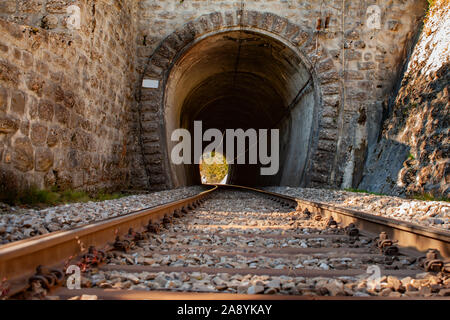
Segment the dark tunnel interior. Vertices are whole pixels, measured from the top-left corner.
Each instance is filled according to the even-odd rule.
[[[315,93],[311,86],[309,90],[303,90],[311,80],[311,75],[299,56],[290,48],[276,39],[255,32],[239,30],[219,33],[200,40],[180,57],[173,67],[166,86],[165,107],[165,125],[169,151],[176,142],[171,141],[171,132],[179,127],[189,130],[194,138],[194,121],[201,121],[203,132],[213,127],[224,133],[226,129],[280,129],[280,169],[277,174],[270,176],[260,175],[261,163],[248,165],[248,150],[256,151],[246,142],[246,164],[231,164],[227,183],[252,186],[265,185],[297,184],[301,181],[306,164],[311,132],[314,126]],[[201,183],[198,165],[192,164],[186,165],[172,165],[172,177],[175,186],[197,184]],[[299,173],[297,179],[285,175],[286,170],[293,169]],[[223,139],[223,147],[226,154],[226,138]],[[203,141],[203,148],[210,143]],[[286,166],[287,161],[293,164]]]

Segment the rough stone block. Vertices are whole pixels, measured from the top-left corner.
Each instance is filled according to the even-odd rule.
[[[73,149],[81,150],[83,151],[87,151],[89,150],[90,142],[90,136],[82,131],[80,130],[76,130],[73,134],[71,140],[71,145]]]
[[[49,0],[46,5],[46,11],[49,13],[61,14],[65,14],[68,6],[67,1],[63,0]]]
[[[345,51],[345,59],[350,61],[353,60],[361,60],[362,57],[362,53],[359,51],[352,49],[350,49]]]
[[[13,37],[18,40],[20,40],[24,38],[24,33],[23,31],[25,27],[21,25],[12,23],[9,23],[5,20],[1,20],[0,18],[0,26],[4,27],[5,30]]]
[[[347,90],[346,99],[347,97],[347,103],[345,106],[345,110],[352,111],[356,110],[359,105],[364,102],[368,99],[368,96],[366,91],[362,91],[355,88],[350,88],[352,89]]]
[[[34,146],[42,146],[46,143],[47,137],[47,133],[48,131],[47,126],[38,123],[34,123],[31,127],[31,140]]]
[[[11,14],[16,12],[16,0],[2,0],[0,3],[0,13]]]
[[[35,170],[39,172],[47,172],[53,165],[54,160],[54,156],[51,150],[47,148],[36,148],[35,155]]]
[[[357,49],[364,49],[366,47],[366,43],[364,41],[360,40],[359,41],[355,41],[353,44],[354,48]]]
[[[50,128],[48,132],[47,143],[48,147],[53,147],[57,145],[59,141],[58,136],[59,138],[59,130],[56,128]]]
[[[272,31],[278,34],[281,34],[285,29],[287,27],[288,21],[286,18],[278,16],[276,16],[272,27]]]
[[[18,90],[18,91],[13,92],[11,99],[11,111],[21,115],[24,113],[25,109],[26,99],[25,94],[21,91]]]
[[[65,107],[70,109],[73,108],[76,103],[74,94],[70,89],[73,84],[72,82],[69,87],[69,85],[68,85],[64,88],[60,85],[56,85],[53,87],[55,100],[58,103],[62,103]],[[68,79],[63,77],[63,80]]]
[[[22,53],[22,58],[23,64],[26,69],[28,69],[33,66],[34,59],[32,54],[30,52],[24,51]]]
[[[340,78],[339,74],[335,71],[329,71],[331,72],[323,73],[320,76],[320,80],[321,84],[325,84],[332,83],[336,82],[340,80]]]
[[[14,144],[12,163],[16,169],[21,170],[19,171],[26,172],[32,170],[34,166],[34,159],[33,148],[29,138],[25,137],[23,138],[17,138]]]
[[[319,132],[319,140],[323,139],[324,140],[336,140],[337,138],[337,130],[333,129],[324,129]]]
[[[37,96],[41,97],[42,95],[43,88],[45,84],[45,80],[42,79],[38,74],[34,73],[29,73],[31,74],[28,74],[26,81],[28,89],[36,93]]]
[[[322,88],[322,92],[324,96],[331,95],[335,95],[340,93],[340,87],[339,85],[331,84],[327,84],[320,87]]]
[[[358,69],[361,70],[371,70],[376,68],[376,64],[373,62],[358,62]]]
[[[8,91],[4,87],[0,86],[0,111],[5,112],[7,108],[8,100]]]
[[[4,44],[6,43],[0,42],[0,51],[7,53],[9,49],[8,45]]]
[[[322,117],[320,122],[322,127],[324,128],[335,129],[337,128],[337,120],[336,118],[328,117],[324,117],[326,116]]]
[[[260,13],[256,11],[245,11],[243,17],[242,21],[243,25],[249,25],[247,26],[257,27],[260,20]]]
[[[42,20],[41,27],[44,29],[53,29],[57,28],[59,21],[58,17],[56,15],[50,14],[48,15],[43,17]]]
[[[28,136],[29,136],[30,124],[30,122],[26,120],[25,120],[20,123],[20,131],[23,135]]]
[[[199,17],[195,23],[195,25],[196,29],[202,34],[211,31],[213,27],[209,19],[209,15],[204,15],[200,17]]]
[[[69,124],[70,114],[69,110],[66,109],[66,108],[59,104],[56,104],[55,107],[55,117],[56,119],[59,123],[67,126]]]
[[[8,83],[9,83],[15,87],[19,86],[18,85],[20,75],[20,71],[18,67],[12,64],[5,60],[0,59],[0,80],[4,81]]]
[[[284,36],[288,39],[290,40],[300,32],[300,28],[299,26],[288,21],[288,23],[284,32]]]
[[[304,31],[300,31],[296,36],[291,39],[291,42],[295,45],[299,47],[300,47],[307,43],[308,39],[310,39],[310,35],[308,32]]]
[[[53,120],[54,112],[54,107],[53,103],[48,100],[42,100],[39,102],[38,109],[38,114],[40,119],[42,120],[51,122]]]
[[[223,24],[223,18],[221,13],[219,12],[214,12],[209,15],[209,18],[212,24],[213,28],[220,28]]]
[[[19,128],[19,124],[18,120],[6,115],[0,115],[0,133],[7,134],[16,132]]]
[[[323,98],[324,106],[328,106],[337,110],[339,108],[340,104],[340,96],[338,95],[331,96],[331,95]]]
[[[352,70],[346,70],[345,73],[345,79],[348,80],[363,80],[365,76],[363,72]]]
[[[46,188],[50,188],[54,186],[55,186],[56,182],[56,177],[53,171],[48,171],[46,175],[44,177],[44,184]]]
[[[271,30],[271,29],[274,23],[275,17],[276,16],[272,13],[266,12],[264,14],[263,12],[259,25],[260,28],[267,30]]]
[[[43,0],[19,0],[18,3],[18,8],[20,12],[31,13],[33,14],[36,13],[40,12],[42,8],[45,1]]]
[[[329,152],[336,152],[336,144],[334,141],[320,140],[319,139],[318,146],[318,150]]]
[[[360,33],[356,30],[353,29],[353,30],[346,31],[345,35],[345,39],[350,40],[359,40],[360,38]]]
[[[334,64],[332,60],[333,59],[328,59],[320,63],[316,69],[318,73],[321,73],[326,72],[334,68]]]

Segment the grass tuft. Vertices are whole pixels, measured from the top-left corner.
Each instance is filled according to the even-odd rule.
[[[374,195],[381,196],[386,196],[386,194],[378,193],[374,192],[370,192],[365,190],[350,188],[345,188],[347,189],[343,189],[348,192],[361,193]]]
[[[424,193],[426,194],[418,194],[410,196],[411,199],[425,201],[437,201],[450,202],[450,199],[446,197],[436,197],[429,193]]]
[[[431,10],[436,3],[435,2],[437,1],[433,0],[426,0],[428,1],[428,5],[425,12],[424,21],[424,25],[427,22],[431,13]]]
[[[89,194],[84,191],[69,190],[61,191],[57,191],[56,189],[48,190],[42,190],[35,187],[31,187],[26,189],[19,194],[15,194],[14,196],[1,200],[10,205],[41,208],[45,207],[71,203],[83,203],[91,201],[96,202],[118,199],[129,195],[130,194],[118,193],[108,193],[103,190],[99,191],[95,194]]]

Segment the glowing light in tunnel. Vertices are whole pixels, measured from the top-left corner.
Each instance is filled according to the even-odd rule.
[[[229,166],[226,157],[222,154],[217,152],[211,151],[213,152],[204,153],[201,158],[199,167],[201,178],[202,183],[207,184],[225,184],[227,180],[229,170]]]

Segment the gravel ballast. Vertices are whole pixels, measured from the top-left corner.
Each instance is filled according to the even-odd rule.
[[[188,187],[145,194],[128,196],[118,199],[99,202],[76,203],[61,205],[40,210],[11,207],[4,204],[0,204],[0,244],[4,244],[56,231],[69,229],[82,226],[97,221],[126,214],[132,212],[193,196],[207,189],[201,186]]]
[[[450,230],[450,203],[441,201],[431,201],[413,200],[390,196],[382,196],[363,193],[359,193],[337,190],[304,188],[284,187],[267,187],[265,190],[290,196],[303,200],[326,203],[330,205],[334,205],[338,207],[356,210],[375,215],[414,223],[429,227],[429,226],[446,230]]]

